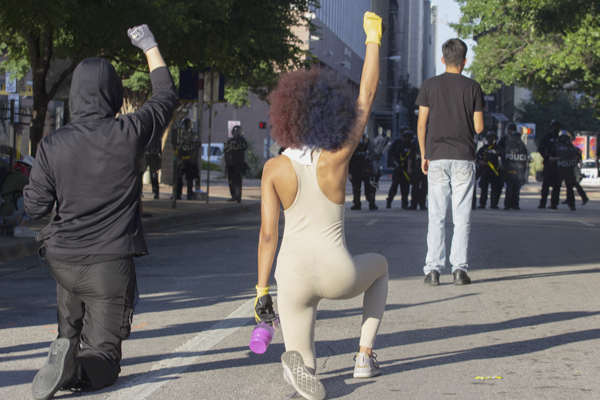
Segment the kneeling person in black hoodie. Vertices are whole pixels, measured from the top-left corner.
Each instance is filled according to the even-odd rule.
[[[50,272],[57,282],[58,338],[51,345],[48,359],[33,381],[32,392],[34,399],[50,399],[59,389],[82,388],[94,390],[114,384],[120,372],[121,342],[129,337],[134,307],[136,277],[133,258],[148,254],[140,218],[140,175],[138,170],[140,159],[149,145],[164,132],[178,103],[173,81],[152,34],[145,24],[127,31],[133,44],[142,49],[147,57],[153,89],[152,97],[135,113],[117,116],[123,101],[122,83],[113,66],[103,58],[84,59],[73,72],[69,102],[73,121],[40,141],[29,184],[24,190],[26,212],[34,219],[42,218],[56,206],[56,215],[36,239],[44,242]]]

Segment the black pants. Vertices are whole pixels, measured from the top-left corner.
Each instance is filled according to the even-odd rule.
[[[378,184],[379,177],[375,176],[362,176],[359,174],[353,174],[352,177],[353,197],[353,201],[354,205],[360,207],[361,203],[360,197],[361,193],[361,188],[364,184],[365,197],[368,202],[370,206],[375,206],[375,197]]]
[[[237,166],[226,166],[227,170],[228,180],[231,198],[235,200],[241,200],[242,192],[242,168]]]
[[[404,174],[406,172],[398,168],[394,170],[392,177],[392,183],[388,195],[387,201],[390,203],[392,202],[396,194],[397,194],[398,186],[400,186],[401,196],[401,203],[403,208],[408,208],[408,197],[410,190],[410,182]]]
[[[490,203],[491,207],[497,207],[501,195],[503,184],[502,179],[492,171],[487,171],[482,174],[479,185],[481,189],[480,200],[480,206],[485,206],[487,201],[488,193],[488,186],[491,186],[491,190]]]
[[[187,195],[191,197],[194,193],[193,187],[194,181],[199,174],[198,165],[192,162],[188,163],[186,162],[183,166],[183,168],[179,170],[178,177],[178,197],[181,197],[183,190],[183,175],[185,175],[187,184]]]
[[[73,348],[78,351],[77,360],[94,390],[114,384],[120,372],[120,361],[122,357],[121,342],[129,337],[134,309],[135,266],[132,257],[94,264],[77,266],[48,261],[50,271],[57,283],[58,337],[69,339]]]
[[[565,181],[567,198],[566,198],[568,206],[571,208],[575,207],[574,191],[574,187],[576,182],[574,175],[572,171],[562,172],[558,171],[556,175],[557,177],[556,185],[553,189],[551,197],[551,206],[555,207],[559,205],[560,190],[563,181]]]
[[[543,178],[542,184],[541,193],[540,205],[545,207],[546,205],[550,187],[552,187],[552,197],[555,196],[555,191],[557,190],[557,177],[556,173],[551,166],[543,168],[542,174]],[[558,196],[557,192],[556,196]]]
[[[411,208],[416,208],[418,204],[421,209],[424,209],[426,205],[426,201],[428,190],[427,175],[423,174],[419,168],[418,173],[416,170],[411,176],[411,183],[412,187],[411,198]]]
[[[588,200],[587,194],[581,186],[579,182],[576,181],[575,185],[574,186],[582,200],[584,202]]]
[[[152,191],[154,195],[159,195],[159,186],[158,175],[158,171],[154,171],[150,169],[150,176],[152,187]]]
[[[504,204],[504,208],[515,208],[519,207],[520,193],[521,188],[525,182],[523,180],[515,179],[506,179],[506,186]]]

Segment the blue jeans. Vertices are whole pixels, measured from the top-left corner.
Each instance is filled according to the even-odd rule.
[[[435,160],[430,162],[428,176],[429,203],[428,214],[429,218],[427,242],[428,248],[424,273],[427,274],[434,269],[440,272],[445,268],[446,255],[445,242],[445,221],[450,200],[452,199],[452,215],[454,226],[450,257],[453,272],[459,269],[466,272],[468,267],[467,257],[470,228],[470,217],[473,193],[475,182],[475,162],[460,160]]]

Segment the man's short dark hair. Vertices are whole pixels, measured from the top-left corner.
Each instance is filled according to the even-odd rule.
[[[457,67],[461,65],[466,57],[467,51],[467,46],[462,40],[458,39],[450,39],[444,43],[442,47],[442,51],[445,63],[448,65]]]

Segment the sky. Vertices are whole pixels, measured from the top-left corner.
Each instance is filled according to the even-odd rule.
[[[443,43],[449,39],[456,37],[456,32],[447,24],[459,22],[461,14],[459,5],[453,0],[438,0],[431,2],[438,5],[437,45],[437,53],[436,74],[444,73],[445,67],[441,60],[441,47]],[[475,42],[472,40],[464,40],[468,47],[467,58],[467,67],[470,65],[473,57],[472,47]]]

